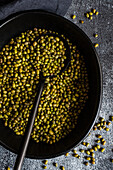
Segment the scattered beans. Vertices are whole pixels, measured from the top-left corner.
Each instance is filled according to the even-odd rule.
[[[103,122],[101,122],[100,124],[101,128],[103,126]]]
[[[110,116],[110,120],[113,121],[113,116]]]
[[[10,170],[10,167],[8,167],[7,170]]]
[[[57,167],[58,167],[58,164],[57,163],[53,163],[54,166]]]
[[[98,124],[95,126],[100,127],[100,123],[96,123]]]
[[[42,165],[43,169],[47,169],[47,166],[43,166]]]
[[[97,138],[102,138],[102,136],[101,135],[97,135]]]
[[[94,125],[93,130],[96,131],[97,129],[96,125],[95,127]]]
[[[96,140],[97,143],[100,143],[100,140]]]
[[[90,152],[94,152],[94,149],[90,149]]]
[[[98,11],[94,14],[98,15],[100,13]]]
[[[96,145],[97,149],[100,149],[100,145]]]
[[[106,140],[103,138],[101,138],[101,142],[104,142]]]
[[[86,17],[89,18],[90,17],[89,13],[86,13]]]
[[[102,129],[105,129],[107,127],[103,126],[102,125]]]
[[[80,23],[83,24],[85,22],[82,20],[80,20]]]
[[[88,18],[91,20],[94,18],[91,16]]]
[[[109,131],[109,128],[105,128],[106,131]]]
[[[104,121],[103,123],[104,127],[106,125],[106,121]]]
[[[94,9],[92,10],[95,15],[96,11],[96,10]]]
[[[96,161],[91,161],[91,165],[92,163],[94,166],[95,162]]]
[[[86,142],[82,142],[82,145],[86,146]]]
[[[102,145],[105,145],[106,143],[106,141],[104,141],[103,140]]]
[[[103,152],[105,151],[105,148],[101,148],[100,151]]]
[[[94,157],[96,155],[93,153],[91,153],[91,156]]]
[[[102,123],[104,120],[104,118],[101,117],[100,120]]]
[[[98,127],[98,130],[102,130],[102,127]]]
[[[77,151],[76,150],[72,150],[74,151],[72,152],[76,154]]]
[[[91,158],[90,157],[86,157],[86,160],[91,160]]]
[[[79,152],[84,153],[84,150],[82,149],[79,150],[81,151]]]
[[[61,170],[65,170],[64,166],[61,166],[60,168]]]
[[[97,151],[97,147],[95,146],[93,147],[94,151]]]
[[[94,14],[91,12],[89,12],[89,15],[92,16]]]
[[[85,151],[87,155],[90,155],[90,151],[87,150]]]
[[[48,162],[48,160],[45,160],[44,163],[46,166]]]
[[[94,160],[95,162],[95,158],[91,158],[93,162]]]
[[[95,48],[99,46],[99,44],[97,43],[93,46],[95,46]]]
[[[90,146],[89,145],[89,143],[86,143],[86,147]]]
[[[87,167],[89,165],[88,162],[84,162],[84,163]]]
[[[92,134],[90,133],[87,135],[90,136]]]
[[[69,154],[70,153],[66,153],[65,156],[68,156]]]
[[[72,156],[77,157],[78,157],[78,154],[75,154]]]
[[[76,15],[72,15],[71,18],[74,19],[76,18]]]
[[[94,15],[98,15],[100,13],[94,9],[92,9],[92,10],[88,12],[85,14],[86,18],[90,19],[91,20],[92,20]]]
[[[111,123],[112,122],[107,122],[108,127]]]

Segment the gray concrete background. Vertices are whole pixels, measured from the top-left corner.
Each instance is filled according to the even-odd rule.
[[[104,117],[106,121],[107,120],[108,120],[110,115],[112,115],[113,117],[113,0],[73,0],[72,3],[64,17],[65,17],[73,22],[79,26],[90,38],[93,43],[99,42],[99,47],[97,48],[97,52],[98,52],[101,64],[103,75],[103,95],[102,104],[100,112],[100,116]],[[113,151],[112,153],[113,145],[113,122],[110,126],[110,130],[111,131],[107,132],[103,130],[100,132],[105,139],[106,141],[105,151],[104,153],[98,152],[95,153],[96,164],[94,165],[89,164],[87,168],[83,163],[85,159],[85,157],[84,159],[85,154],[79,152],[79,148],[85,148],[85,147],[81,145],[76,148],[76,149],[81,157],[80,159],[79,159],[72,157],[72,152],[70,151],[68,157],[62,156],[58,157],[54,159],[49,159],[48,162],[47,169],[50,170],[57,170],[61,168],[58,168],[62,165],[64,166],[66,170],[88,170],[86,169],[95,170],[113,170],[113,163],[110,162],[110,158],[113,158]],[[0,170],[4,170],[8,166],[13,167],[15,161],[16,155],[9,151],[4,148],[5,147],[0,146]],[[22,170],[41,170],[42,168],[42,161],[33,159],[25,159],[24,162]],[[99,15],[96,17],[94,17],[92,21],[90,21],[83,16],[86,11],[90,11],[91,8],[95,8],[99,11]],[[99,133],[99,131],[95,132],[93,131],[91,134],[85,141],[88,141],[90,144],[89,148],[94,144],[96,139],[95,134]],[[77,16],[75,20],[71,20],[70,15],[74,13]],[[58,163],[58,167],[56,169],[52,164],[54,161]],[[96,33],[100,36],[98,38],[94,38],[92,34]],[[84,20],[84,24],[80,24],[79,22],[80,18]]]

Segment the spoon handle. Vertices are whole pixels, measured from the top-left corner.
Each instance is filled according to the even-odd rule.
[[[33,127],[34,122],[38,107],[40,99],[43,89],[44,85],[44,81],[42,81],[39,83],[38,92],[36,96],[36,99],[34,105],[32,113],[30,115],[27,126],[25,132],[25,133],[22,140],[19,150],[16,160],[14,168],[14,170],[21,170],[22,164],[26,153],[30,138]]]

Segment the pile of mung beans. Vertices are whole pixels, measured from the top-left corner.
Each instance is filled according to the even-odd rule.
[[[12,38],[0,51],[0,63],[3,67],[0,67],[0,118],[4,120],[4,125],[9,127],[11,129],[18,135],[23,135],[25,131],[26,126],[33,107],[34,102],[38,87],[40,77],[40,73],[42,70],[45,77],[50,74],[59,73],[61,69],[64,65],[64,60],[66,59],[65,52],[65,47],[62,41],[57,37],[46,37],[42,34],[51,33],[58,33],[43,29],[34,28],[33,30],[28,30],[22,33],[18,36],[16,38]],[[47,78],[41,97],[34,124],[33,130],[31,135],[33,139],[37,142],[42,141],[51,144],[56,142],[63,138],[74,129],[77,123],[78,116],[83,108],[88,97],[88,91],[89,87],[88,82],[88,77],[87,70],[85,64],[84,57],[80,54],[75,45],[72,44],[69,39],[65,38],[64,35],[60,35],[66,39],[70,47],[71,53],[71,61],[69,67],[62,74],[52,78]],[[35,41],[36,37],[41,36],[39,40]]]

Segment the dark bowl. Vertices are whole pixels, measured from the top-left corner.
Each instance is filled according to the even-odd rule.
[[[37,27],[49,29],[59,32],[59,34],[63,34],[73,42],[84,56],[88,73],[89,83],[89,97],[84,108],[81,113],[78,119],[78,123],[75,129],[68,135],[62,139],[58,142],[52,145],[44,143],[35,143],[31,138],[27,152],[26,157],[39,159],[52,158],[63,154],[67,152],[74,147],[75,147],[82,142],[84,138],[88,135],[94,124],[100,107],[100,103],[102,86],[102,76],[98,56],[94,48],[92,43],[86,34],[77,26],[68,20],[62,17],[55,14],[43,11],[26,11],[8,18],[0,27],[0,50],[4,44],[7,43],[10,38],[15,36],[20,33],[25,31],[31,28]],[[8,128],[4,126],[2,120],[0,120],[0,143],[5,147],[11,151],[17,153],[21,142],[22,138],[21,136],[17,136],[13,131]]]

